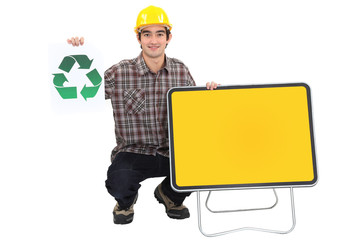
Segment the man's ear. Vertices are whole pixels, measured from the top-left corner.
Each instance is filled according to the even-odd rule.
[[[140,38],[139,35],[141,34],[136,34],[136,37],[139,43],[141,44]]]
[[[140,43],[140,47],[142,50],[142,47],[140,39],[140,34],[135,35],[138,36],[135,38],[137,38],[139,45]]]
[[[169,42],[170,42],[172,38],[172,34],[170,32],[169,37],[167,41],[167,44],[169,44]]]

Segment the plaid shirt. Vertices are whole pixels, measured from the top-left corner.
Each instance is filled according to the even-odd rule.
[[[128,152],[152,155],[160,154],[165,156],[169,156],[168,132],[167,109],[167,102],[166,95],[168,90],[173,87],[182,86],[194,86],[195,83],[187,67],[180,61],[174,58],[165,57],[165,66],[156,74],[150,71],[145,62],[141,53],[137,58],[129,60],[124,60],[106,70],[104,75],[105,83],[105,99],[111,99],[115,124],[115,132],[117,145],[112,152],[112,160],[118,152]]]

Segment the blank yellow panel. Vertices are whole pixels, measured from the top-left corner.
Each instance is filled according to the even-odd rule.
[[[169,92],[171,144],[172,178],[173,186],[178,189],[208,188],[246,186],[254,186],[312,184],[316,181],[316,177],[312,130],[309,112],[309,100],[308,85],[294,85],[283,86],[235,88],[220,87],[213,91],[197,88],[187,89],[174,89]]]

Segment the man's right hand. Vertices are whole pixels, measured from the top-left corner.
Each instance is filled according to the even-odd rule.
[[[67,39],[68,44],[72,44],[73,46],[77,46],[85,44],[84,43],[84,37],[78,38],[80,37],[73,37],[69,39]]]

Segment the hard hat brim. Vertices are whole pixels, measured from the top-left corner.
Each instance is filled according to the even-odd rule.
[[[159,24],[153,23],[155,24],[146,24],[135,27],[134,30],[136,34],[140,33],[144,28],[151,26],[162,26],[166,27],[170,32],[172,28],[172,27],[171,23],[170,25],[164,24]]]

